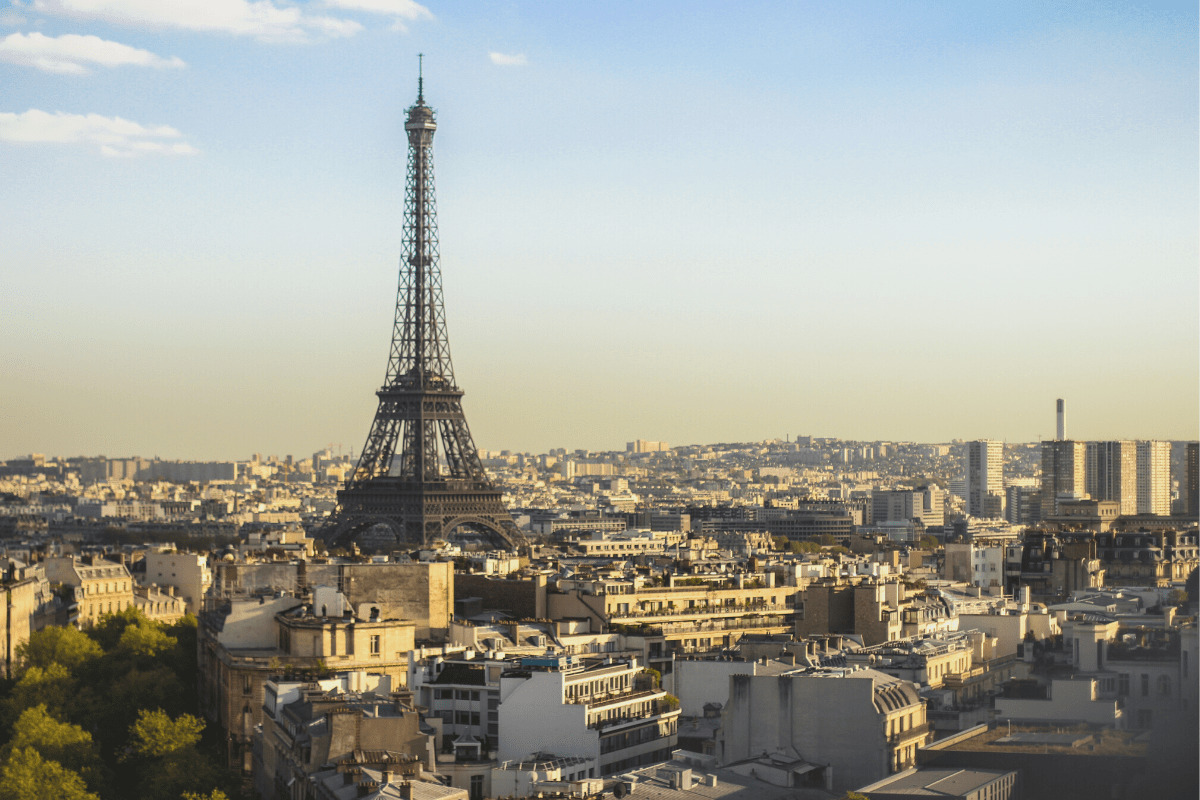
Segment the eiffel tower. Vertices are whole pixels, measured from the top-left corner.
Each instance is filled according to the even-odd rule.
[[[463,393],[455,383],[446,328],[440,270],[433,174],[432,141],[436,126],[435,112],[423,100],[423,75],[419,75],[417,103],[407,110],[408,162],[405,203],[403,251],[389,359],[384,385],[376,392],[380,403],[357,465],[338,494],[338,506],[319,534],[330,548],[356,539],[365,546],[425,546],[434,540],[458,538],[511,550],[525,542],[484,470],[466,422],[461,403]]]

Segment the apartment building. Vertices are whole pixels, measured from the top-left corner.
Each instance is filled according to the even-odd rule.
[[[265,683],[284,676],[326,677],[336,672],[361,670],[388,676],[394,688],[405,686],[409,654],[414,646],[415,624],[409,620],[384,618],[378,605],[351,606],[339,592],[325,586],[313,591],[312,602],[291,595],[236,598],[209,597],[200,616],[198,632],[199,690],[202,712],[227,735],[229,766],[249,772],[251,768],[251,741],[256,726],[262,723]]]
[[[594,759],[598,775],[588,774],[589,778],[605,776],[670,759],[677,742],[679,702],[658,687],[636,658],[587,660],[571,656],[522,657],[518,665],[502,674],[499,713],[499,761],[522,760],[538,753]]]
[[[589,620],[593,630],[623,632],[628,647],[642,650],[643,661],[661,672],[669,671],[673,656],[732,648],[743,635],[783,633],[792,631],[797,586],[777,586],[774,572],[755,573],[668,575],[652,582],[639,576],[631,578],[559,581],[558,588],[547,596],[549,615],[555,619],[572,618]]]
[[[723,765],[754,759],[765,753],[793,753],[813,768],[826,771],[824,784],[836,792],[849,790],[913,766],[918,749],[933,739],[926,717],[926,708],[915,685],[872,669],[805,668],[777,676],[738,674],[730,676],[729,702],[722,713],[722,726],[716,744],[718,762]]]
[[[46,578],[50,583],[67,585],[75,588],[77,612],[71,622],[79,627],[93,626],[103,614],[120,612],[135,605],[132,576],[124,565],[93,556],[80,559],[69,556],[47,558],[44,563]]]

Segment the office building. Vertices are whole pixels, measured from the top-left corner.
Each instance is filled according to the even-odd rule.
[[[980,440],[967,443],[966,472],[966,511],[969,516],[980,518],[998,518],[1003,516],[1004,496],[1003,469],[1003,443],[995,440]]]
[[[1043,518],[1057,515],[1059,498],[1078,499],[1085,495],[1085,476],[1086,448],[1084,443],[1067,440],[1041,442],[1041,514]]]
[[[1137,478],[1137,514],[1169,515],[1171,495],[1170,472],[1170,443],[1166,441],[1139,441],[1136,446]]]
[[[1134,441],[1103,441],[1086,443],[1085,476],[1085,491],[1092,499],[1116,501],[1119,505],[1119,513],[1123,515],[1138,513],[1137,476],[1137,447]]]

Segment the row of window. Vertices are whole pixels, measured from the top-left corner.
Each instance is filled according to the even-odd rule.
[[[102,589],[99,583],[84,583],[85,594],[92,594],[116,592],[123,592],[127,591],[127,582],[124,581],[120,582],[105,582]]]

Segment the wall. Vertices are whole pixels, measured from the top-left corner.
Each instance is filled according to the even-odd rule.
[[[833,790],[840,792],[878,780],[888,774],[889,752],[884,733],[884,720],[874,707],[874,681],[868,677],[755,676],[733,675],[730,679],[730,699],[722,715],[723,727],[717,743],[717,757],[721,764],[757,757],[763,753],[794,751],[808,762],[831,765]]]

